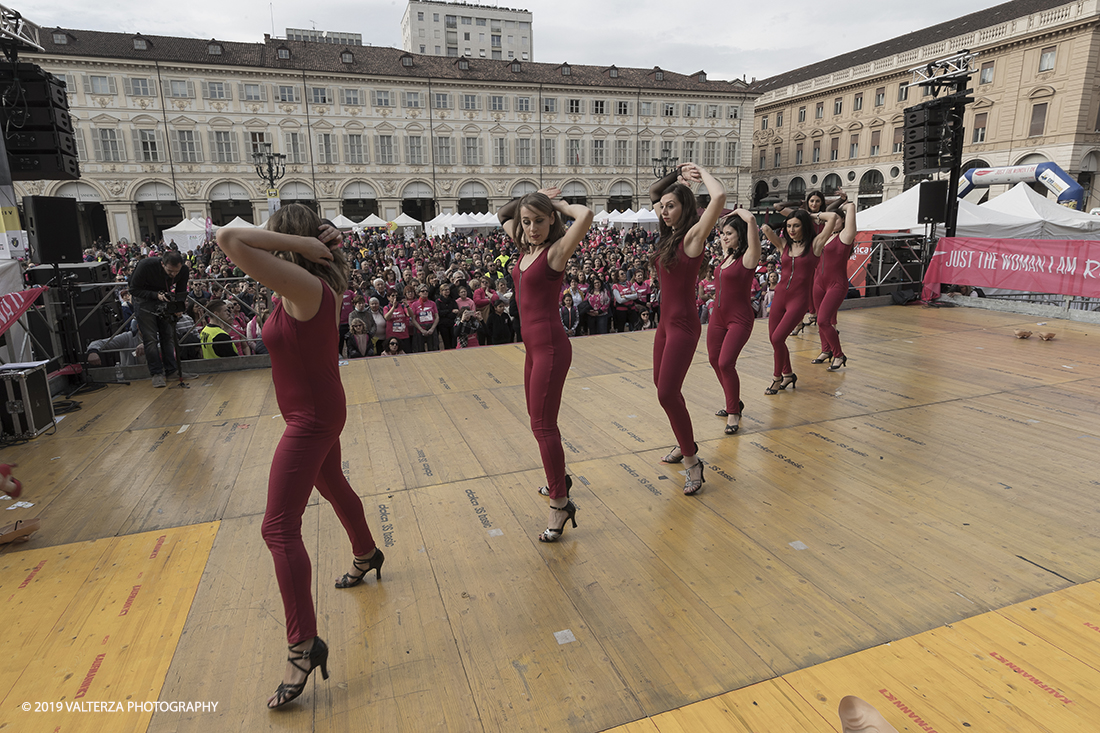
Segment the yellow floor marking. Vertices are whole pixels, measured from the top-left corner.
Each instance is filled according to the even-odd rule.
[[[143,702],[158,702],[162,685],[193,600],[219,523],[215,522],[67,545],[4,554],[0,563],[0,591],[6,602],[5,615],[13,630],[0,643],[6,663],[0,666],[0,690],[3,694],[0,729],[32,731],[145,731],[154,710],[133,709]],[[121,712],[91,711],[95,702],[121,706]],[[52,710],[43,713],[41,703],[52,703]]]

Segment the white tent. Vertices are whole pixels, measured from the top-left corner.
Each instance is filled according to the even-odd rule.
[[[453,230],[448,224],[458,215],[447,213],[442,213],[425,223],[425,230],[428,235],[433,237],[442,236]]]
[[[257,228],[257,226],[238,216],[220,228],[241,229],[246,229]]]
[[[342,230],[349,230],[357,227],[362,228],[361,224],[356,222],[341,214],[331,220],[335,228]]]
[[[402,212],[398,217],[390,222],[397,225],[399,227],[418,227],[423,226],[421,222]]]
[[[959,203],[956,235],[964,237],[1002,238],[1022,238],[1027,239],[1042,238],[1041,226],[1038,222],[973,205],[963,199]],[[859,231],[924,231],[925,225],[918,220],[919,188],[915,186],[901,194],[880,204],[858,212],[857,223]],[[939,230],[942,235],[942,225]]]
[[[982,210],[999,212],[1029,219],[1041,223],[1042,235],[1034,238],[1070,240],[1093,240],[1100,239],[1100,217],[1064,207],[1038,193],[1025,183],[1018,183],[1008,191],[979,206]]]
[[[204,221],[196,219],[186,219],[169,229],[163,230],[162,235],[166,243],[175,242],[180,251],[187,252],[195,250],[202,246],[206,239],[206,227]],[[213,227],[215,231],[219,228]]]
[[[612,224],[633,223],[636,214],[633,210],[628,208],[628,209],[620,213],[619,212],[609,215],[607,221]]]
[[[358,224],[358,226],[365,229],[370,228],[383,228],[387,227],[387,222],[379,217],[375,214],[370,214],[368,217]]]
[[[458,215],[447,224],[455,230],[480,228],[484,225],[472,214],[463,213]]]
[[[658,223],[658,215],[652,210],[642,207],[637,213],[634,221],[640,224],[653,223]]]
[[[485,226],[491,228],[500,227],[502,226],[497,215],[491,212],[487,212],[482,214],[477,215]]]
[[[594,215],[593,220],[594,222],[599,223],[604,221],[608,219],[611,215],[606,210],[602,209]]]

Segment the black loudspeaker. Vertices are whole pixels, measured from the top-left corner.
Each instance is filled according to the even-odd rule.
[[[942,223],[946,221],[946,212],[949,181],[945,180],[938,181],[925,181],[920,184],[917,216],[920,223]]]
[[[76,199],[69,198],[34,196],[23,197],[24,211],[28,237],[28,245],[31,249],[31,259],[35,264],[78,263],[83,259],[80,239]]]
[[[79,167],[71,117],[69,113],[65,83],[34,64],[19,63],[0,68],[0,89],[17,98],[17,102],[0,106],[0,126],[6,138],[12,180],[75,180],[79,178]]]

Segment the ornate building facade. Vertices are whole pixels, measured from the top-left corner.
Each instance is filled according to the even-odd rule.
[[[754,89],[763,92],[756,105],[752,159],[754,203],[802,197],[807,190],[824,189],[827,195],[841,187],[864,208],[901,193],[910,183],[902,173],[903,110],[931,97],[920,87],[909,88],[911,69],[966,50],[978,52],[970,85],[976,101],[966,109],[963,168],[1011,166],[1053,161],[1081,182],[1089,196],[1088,208],[1100,205],[1093,178],[1100,165],[1100,2],[1093,0],[1067,3],[1062,0],[1016,0],[755,83]],[[976,191],[977,197],[1005,190],[1001,186],[990,192]]]
[[[723,180],[731,202],[749,198],[749,146],[742,143],[742,119],[752,119],[755,94],[742,81],[709,81],[704,72],[686,75],[660,70],[425,56],[391,48],[338,46],[265,37],[261,44],[62,29],[43,30],[44,53],[25,57],[67,81],[83,176],[79,182],[32,182],[16,184],[17,193],[76,197],[81,204],[83,236],[133,239],[156,234],[186,218],[210,216],[217,225],[239,216],[257,224],[266,218],[266,183],[256,174],[252,154],[269,149],[287,156],[286,175],[278,184],[281,200],[306,202],[328,218],[342,213],[356,220],[373,212],[390,221],[402,210],[421,221],[443,211],[492,211],[514,196],[549,186],[562,187],[565,197],[608,210],[646,205],[654,158],[672,157],[701,163]]]

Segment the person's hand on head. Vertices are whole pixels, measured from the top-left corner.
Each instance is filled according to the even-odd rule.
[[[305,243],[299,253],[311,262],[320,264],[324,262],[333,260],[333,256],[329,245],[323,243],[320,239],[314,238],[304,237]]]
[[[326,223],[324,223],[319,227],[320,233],[317,238],[331,248],[343,247],[343,236],[341,231]]]

